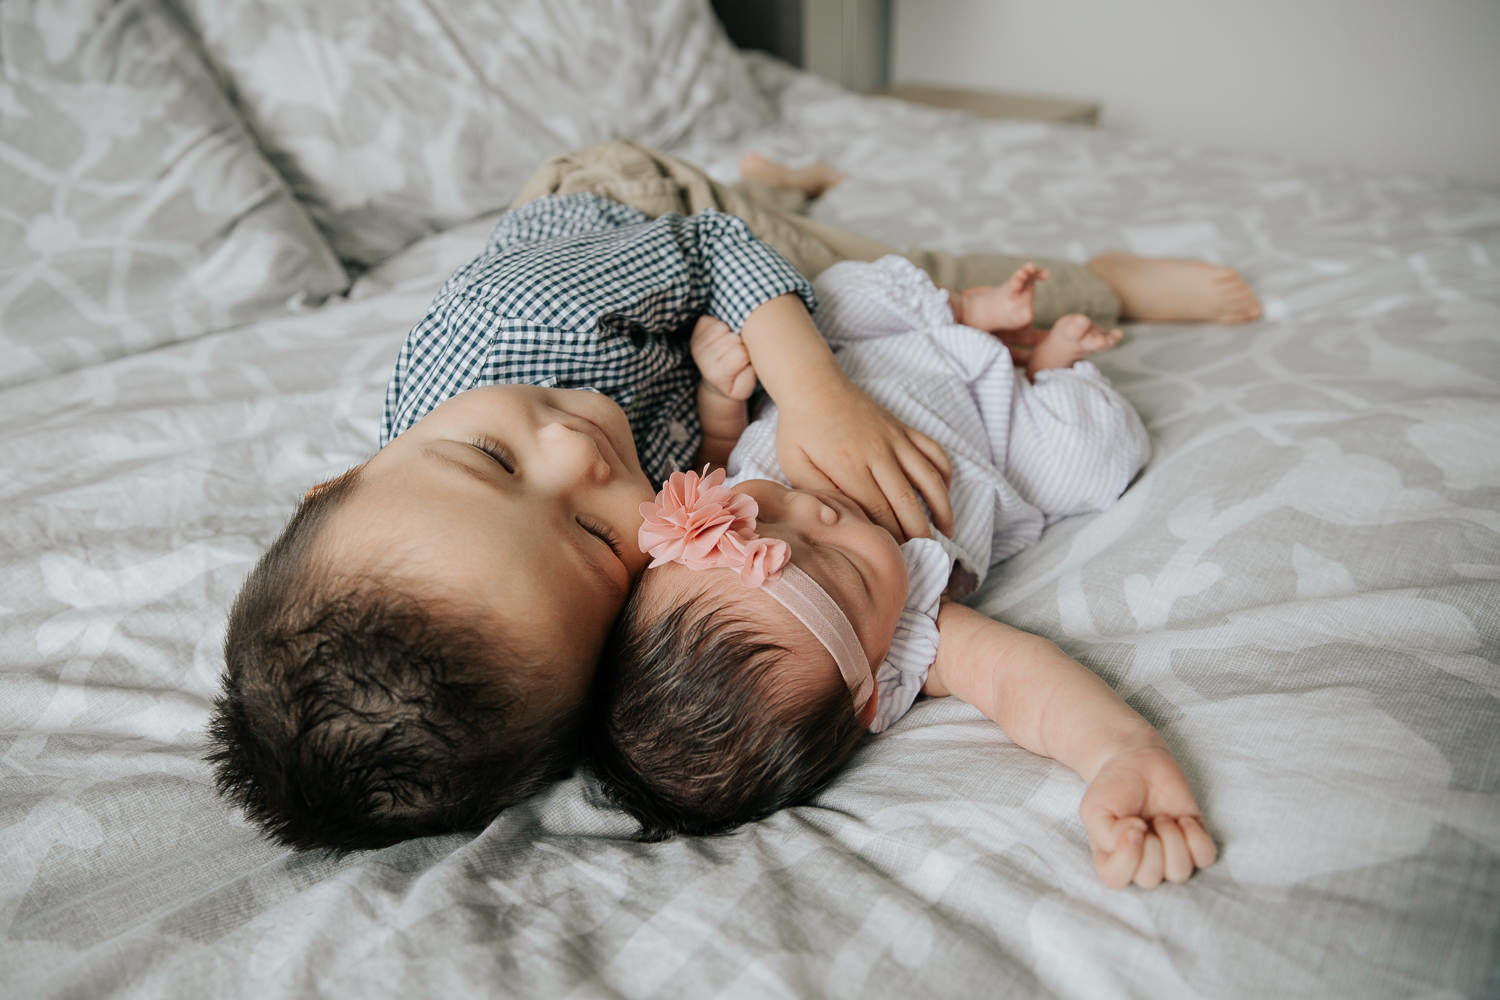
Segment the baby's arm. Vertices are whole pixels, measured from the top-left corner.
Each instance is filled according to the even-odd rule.
[[[952,510],[947,491],[952,466],[942,448],[930,438],[906,426],[859,389],[843,373],[799,296],[787,294],[767,301],[751,312],[739,332],[757,376],[778,407],[777,458],[789,481],[802,488],[837,490],[852,499],[875,521],[899,538],[925,536],[929,510],[933,524],[946,533],[952,531]]]
[[[726,464],[731,451],[748,424],[748,398],[753,393],[756,382],[755,372],[740,336],[718,319],[706,315],[699,318],[691,335],[690,350],[701,376],[697,392],[697,407],[702,429],[702,439],[697,458],[698,464],[710,463],[717,466]]]
[[[1214,862],[1217,852],[1183,772],[1154,728],[1120,699],[1106,683],[1046,639],[1012,628],[959,603],[944,602],[939,614],[939,650],[923,692],[932,695],[953,694],[979,708],[1023,748],[1059,761],[1079,774],[1088,785],[1080,809],[1099,878],[1114,889],[1131,883],[1150,888],[1164,880],[1180,882]]]

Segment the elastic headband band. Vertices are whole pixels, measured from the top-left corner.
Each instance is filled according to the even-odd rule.
[[[832,655],[842,676],[852,693],[856,713],[861,713],[874,689],[873,677],[864,651],[847,616],[816,581],[794,564],[788,562],[782,569],[779,577],[764,583],[761,588],[793,614]]]

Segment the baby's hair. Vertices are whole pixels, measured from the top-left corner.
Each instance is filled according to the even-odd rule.
[[[598,704],[601,717],[594,727],[593,763],[611,799],[640,821],[642,839],[657,840],[679,833],[702,835],[722,833],[813,797],[849,758],[866,730],[857,719],[848,689],[830,661],[826,686],[805,686],[785,682],[783,669],[788,658],[804,654],[768,638],[765,626],[739,617],[705,593],[665,610],[651,595],[649,571],[633,592],[611,634],[599,678]]]
[[[557,719],[530,719],[513,675],[535,668],[469,623],[459,609],[422,600],[369,576],[353,579],[337,574],[316,554],[318,534],[330,515],[358,486],[358,469],[309,494],[247,579],[231,610],[225,644],[226,671],[208,731],[217,787],[274,840],[287,846],[344,851],[384,846],[406,838],[483,827],[506,806],[525,798],[575,764],[579,712]]]

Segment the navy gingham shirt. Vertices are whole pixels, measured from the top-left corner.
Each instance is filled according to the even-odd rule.
[[[470,388],[511,382],[605,392],[625,410],[646,473],[654,482],[692,464],[701,436],[694,400],[698,376],[687,345],[697,317],[709,313],[736,330],[759,304],[794,291],[813,312],[816,302],[811,286],[779,253],[753,236],[740,218],[716,211],[649,218],[639,211],[595,194],[543,196],[502,217],[481,254],[446,281],[426,315],[407,336],[388,386],[381,437],[382,447],[445,400]]]

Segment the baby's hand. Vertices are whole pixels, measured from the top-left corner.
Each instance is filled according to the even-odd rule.
[[[705,314],[698,319],[690,338],[690,353],[699,370],[704,386],[736,401],[748,399],[756,386],[756,375],[740,336],[721,321]]]
[[[1148,746],[1122,752],[1106,761],[1087,788],[1079,812],[1088,835],[1097,874],[1112,889],[1133,883],[1147,889],[1166,881],[1184,882],[1196,868],[1206,868],[1215,862],[1218,850],[1203,823],[1200,811],[1182,770],[1165,746]]]

